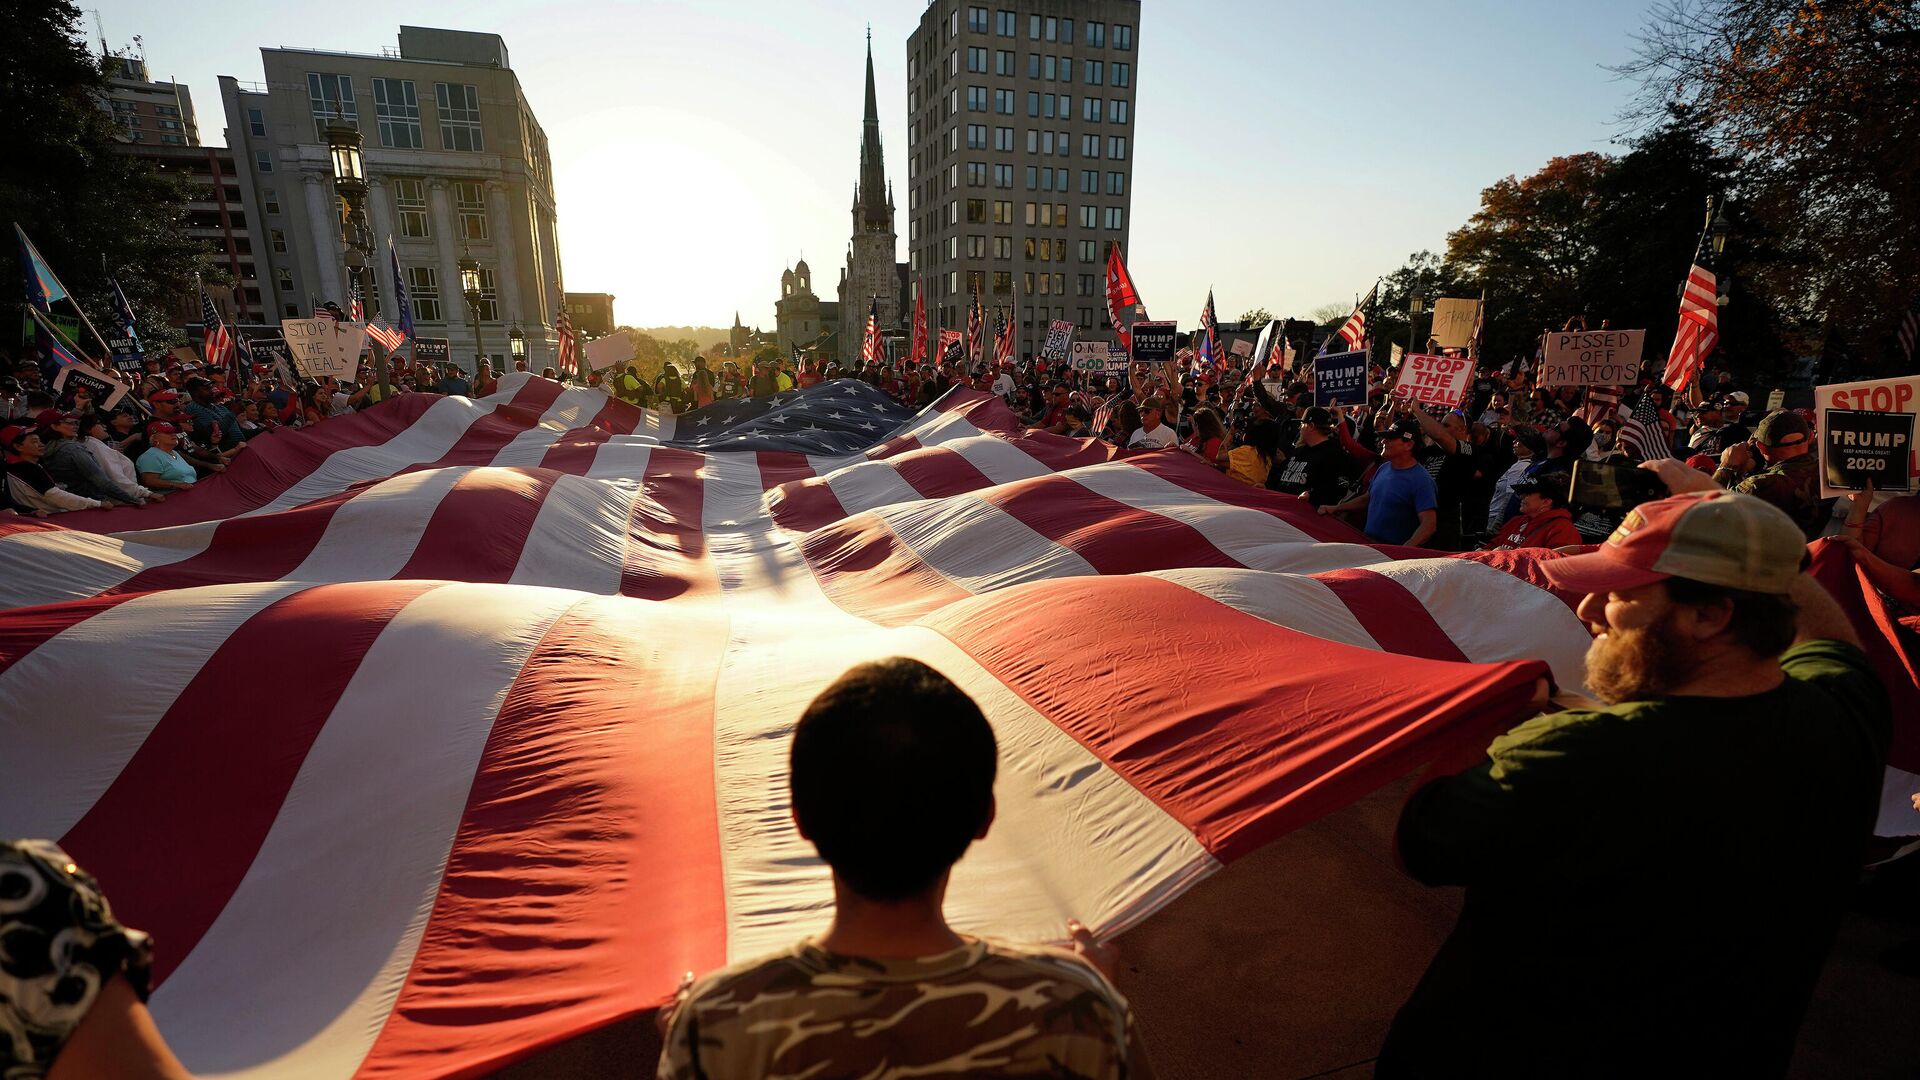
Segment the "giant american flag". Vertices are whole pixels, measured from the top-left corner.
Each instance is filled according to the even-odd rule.
[[[1697,376],[1718,341],[1718,284],[1713,261],[1712,238],[1704,231],[1699,246],[1681,291],[1678,326],[1662,379],[1665,384],[1677,391],[1683,391]]]
[[[1070,915],[1107,937],[1137,923],[1225,864],[1435,758],[1478,743],[1532,710],[1549,685],[1579,687],[1588,632],[1537,572],[1541,551],[1454,556],[1377,545],[1298,499],[1242,485],[1181,452],[1134,452],[1024,429],[997,397],[959,388],[915,415],[850,379],[670,416],[512,372],[484,399],[417,394],[252,443],[228,471],[156,506],[0,522],[0,835],[53,838],[101,880],[121,920],[155,935],[153,1016],[192,1070],[238,1077],[473,1076],[662,1003],[682,975],[778,948],[823,926],[833,906],[829,873],[790,825],[783,779],[791,724],[814,694],[856,661],[901,654],[932,664],[978,700],[1000,737],[997,824],[956,867],[947,913],[962,930],[1052,940]]]

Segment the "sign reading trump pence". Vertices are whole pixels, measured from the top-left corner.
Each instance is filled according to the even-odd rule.
[[[1315,404],[1324,407],[1365,404],[1367,396],[1367,352],[1357,350],[1314,357],[1312,361]]]
[[[1399,375],[1390,395],[1393,399],[1452,408],[1464,403],[1471,390],[1475,363],[1469,358],[1411,354],[1405,357],[1399,369]]]
[[[1645,330],[1602,330],[1547,333],[1543,344],[1542,365],[1538,386],[1601,386],[1632,385],[1638,382],[1638,370]]]
[[[355,381],[366,336],[364,325],[329,319],[288,319],[281,323],[283,335],[293,362],[302,375],[315,379],[330,377],[338,380]]]

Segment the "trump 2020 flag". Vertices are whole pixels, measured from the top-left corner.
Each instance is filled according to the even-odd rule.
[[[395,327],[405,340],[412,340],[414,336],[414,328],[411,307],[404,275],[397,254],[393,239],[389,237],[389,245],[390,266],[393,283],[396,310]]]

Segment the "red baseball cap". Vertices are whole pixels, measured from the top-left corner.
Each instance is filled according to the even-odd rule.
[[[179,429],[173,424],[163,421],[156,421],[148,425],[147,432],[150,436],[156,434],[177,434]]]
[[[35,416],[34,423],[40,427],[52,427],[59,424],[72,421],[78,418],[72,414],[65,413],[57,409],[48,409],[42,411]]]
[[[1799,575],[1806,552],[1806,542],[1798,526],[1784,511],[1755,496],[1719,490],[1678,495],[1644,503],[1630,511],[1617,529],[1594,552],[1543,561],[1540,569],[1554,586],[1572,592],[1597,593],[1630,589],[1675,577],[1746,591],[1786,595]]]
[[[177,391],[170,389],[165,389],[152,394],[148,397],[149,402],[164,402],[177,401],[179,396]]]
[[[32,428],[16,425],[0,429],[0,446],[10,448],[24,436],[33,432]]]

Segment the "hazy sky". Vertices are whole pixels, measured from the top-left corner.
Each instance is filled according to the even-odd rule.
[[[1461,0],[1444,6],[1405,0],[1337,5],[1280,0],[1145,0],[1136,39],[1134,215],[1127,261],[1153,315],[1193,323],[1210,284],[1224,320],[1258,304],[1294,316],[1354,294],[1422,248],[1436,249],[1476,209],[1479,190],[1508,173],[1529,174],[1555,154],[1614,149],[1615,116],[1632,89],[1603,69],[1627,56],[1649,0]],[[400,22],[499,33],[552,145],[563,270],[569,290],[615,292],[618,320],[631,325],[729,324],[734,313],[771,329],[781,270],[805,253],[821,295],[830,296],[850,231],[849,209],[857,171],[866,22],[871,19],[888,174],[897,188],[900,259],[906,259],[905,41],[925,6],[915,0],[727,0],[603,3],[459,2],[173,5],[162,14],[146,0],[97,0],[108,38],[116,47],[141,34],[153,73],[189,84],[206,143],[224,142],[217,75],[260,80],[259,46],[285,45],[370,53],[395,44]]]

